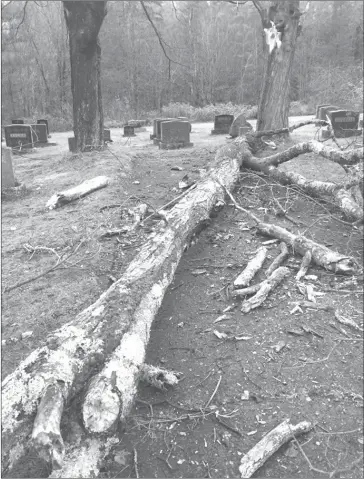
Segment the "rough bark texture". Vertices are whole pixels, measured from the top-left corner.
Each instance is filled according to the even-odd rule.
[[[131,263],[121,278],[102,294],[98,300],[48,337],[46,345],[32,352],[3,382],[2,408],[3,428],[3,466],[8,467],[24,453],[22,446],[27,443],[38,404],[50,385],[61,382],[64,386],[64,401],[68,400],[81,392],[99,367],[110,356],[107,367],[113,371],[115,357],[121,357],[130,361],[129,367],[120,371],[121,377],[128,381],[130,388],[123,396],[125,416],[131,405],[150,327],[151,322],[173,277],[180,258],[195,231],[205,224],[214,205],[224,199],[224,187],[232,188],[239,176],[239,172],[243,159],[252,156],[244,139],[238,139],[235,144],[227,145],[219,149],[207,175],[166,214],[168,225],[161,221],[157,229]],[[94,469],[95,450],[99,447],[102,457],[104,441],[81,441],[86,453],[93,454],[83,467],[84,477],[89,477]],[[78,454],[68,450],[66,454],[70,469],[81,466],[72,463],[73,459],[78,461]],[[112,381],[119,389],[119,379],[111,374]],[[63,472],[59,477],[77,477]],[[121,341],[125,348],[117,349]],[[110,357],[114,350],[117,356]]]
[[[240,288],[248,285],[252,279],[255,275],[261,268],[267,255],[268,251],[267,247],[261,246],[258,250],[255,256],[248,263],[246,267],[242,273],[235,279],[233,284],[235,288]]]
[[[277,30],[281,32],[281,43],[280,47],[276,46],[270,54],[268,50],[268,46],[265,41],[263,43],[267,61],[264,74],[263,86],[258,111],[257,131],[265,130],[269,130],[288,127],[288,117],[290,100],[289,96],[291,72],[299,29],[299,20],[300,16],[298,0],[276,0],[271,2],[268,10],[261,14],[263,26],[263,28],[267,29],[271,28],[271,21],[276,25]]]
[[[90,180],[85,181],[79,185],[59,193],[54,194],[47,202],[46,207],[50,209],[54,209],[62,206],[76,200],[108,185],[110,181],[108,177],[104,176],[100,176],[94,178]]]
[[[101,92],[101,78],[100,74],[101,50],[98,37],[100,29],[106,13],[106,1],[64,1],[64,12],[69,35],[71,74],[71,84],[73,99],[73,110],[74,132],[77,150],[84,151],[102,148],[104,131],[103,124],[103,114]]]
[[[242,457],[239,469],[242,478],[250,478],[266,461],[270,457],[284,444],[295,436],[306,433],[312,429],[313,425],[309,422],[305,421],[301,422],[294,426],[289,423],[289,419],[285,421],[272,430],[245,455]]]

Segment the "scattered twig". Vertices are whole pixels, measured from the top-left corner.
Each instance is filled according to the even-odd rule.
[[[40,278],[57,269],[59,269],[61,265],[68,261],[71,256],[73,256],[84,242],[84,240],[82,240],[73,251],[67,256],[62,259],[62,258],[59,259],[56,264],[37,275],[33,277],[23,281],[21,281],[11,286],[7,287],[4,288],[3,293],[6,293],[11,291],[19,287],[23,286]]]
[[[214,391],[204,407],[204,409],[208,408],[208,407],[213,399],[215,395],[216,394],[219,387],[222,379],[222,375],[220,375],[219,379]]]

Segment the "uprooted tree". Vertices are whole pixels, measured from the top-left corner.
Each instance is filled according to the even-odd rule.
[[[165,209],[160,222],[122,276],[91,305],[66,324],[48,336],[44,345],[31,353],[3,382],[2,408],[3,446],[3,467],[8,471],[21,459],[35,451],[53,467],[52,477],[86,477],[97,476],[104,458],[119,441],[123,424],[133,404],[139,379],[143,378],[155,383],[163,377],[161,386],[178,382],[179,374],[160,370],[144,364],[146,346],[148,342],[151,325],[168,287],[172,281],[178,264],[193,235],[206,224],[212,211],[224,204],[225,193],[231,191],[237,183],[241,166],[263,171],[269,175],[275,175],[279,164],[303,153],[314,152],[342,164],[354,164],[363,160],[363,148],[345,152],[327,149],[315,141],[296,145],[285,152],[261,160],[253,156],[252,149],[260,134],[256,133],[239,139],[219,149],[207,174],[187,190],[178,203],[169,210]],[[302,236],[293,234],[283,228],[263,222],[247,211],[248,216],[257,223],[257,227],[263,234],[277,237],[286,243],[291,252],[310,259],[318,265],[334,273],[353,275],[360,269],[354,257],[341,254]],[[356,222],[362,220],[364,214],[350,194],[352,183],[337,185],[325,182],[308,182],[303,178],[288,177],[282,180],[300,183],[301,187],[316,193],[332,194],[338,206],[347,217]],[[287,268],[281,268],[262,284],[259,301],[277,284],[287,276]],[[71,440],[65,441],[62,432],[72,429]],[[62,413],[67,406],[67,415]]]

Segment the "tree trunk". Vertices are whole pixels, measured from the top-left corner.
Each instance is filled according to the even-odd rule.
[[[103,145],[103,111],[102,107],[100,70],[101,50],[98,37],[101,26],[106,13],[106,1],[64,1],[64,10],[69,36],[71,71],[71,84],[73,99],[73,110],[74,132],[77,150],[88,151],[95,148],[100,149]]]
[[[299,7],[299,0],[290,0],[288,1],[276,0],[271,2],[269,9],[261,12],[262,23],[265,30],[264,34],[264,50],[267,57],[267,62],[265,67],[263,87],[261,94],[258,112],[257,131],[283,128],[288,127],[288,117],[290,101],[289,97],[291,72],[299,29],[299,20],[300,16]],[[266,30],[272,28],[272,21],[277,31],[281,38],[281,44],[277,43],[273,46],[267,44],[267,39]]]

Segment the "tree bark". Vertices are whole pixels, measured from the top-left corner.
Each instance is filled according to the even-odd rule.
[[[104,374],[111,368],[110,381],[122,392],[120,413],[123,419],[130,409],[134,396],[140,368],[143,361],[151,323],[168,286],[171,282],[180,259],[194,232],[203,227],[216,203],[225,197],[224,187],[232,188],[238,179],[241,165],[244,159],[252,156],[245,138],[240,138],[233,144],[227,145],[219,149],[208,174],[165,215],[168,223],[161,221],[158,228],[131,263],[121,278],[102,294],[96,302],[80,313],[72,320],[46,338],[46,345],[34,351],[19,366],[16,370],[3,381],[2,400],[3,434],[3,466],[10,468],[24,453],[24,449],[16,446],[27,444],[31,433],[37,406],[51,385],[61,384],[64,403],[83,392],[89,381],[109,357]],[[91,439],[83,442],[84,452],[104,447],[106,441]],[[127,367],[113,373],[113,362],[119,353],[130,361]],[[66,451],[67,460],[77,468],[75,461],[79,461],[79,454]],[[84,477],[89,477],[95,465],[93,456],[85,465],[92,467]],[[130,386],[127,390],[119,383],[124,374]],[[117,348],[122,343],[126,349]],[[48,410],[54,409],[47,403]],[[64,475],[59,477],[76,477]]]
[[[266,41],[263,42],[264,46],[264,51],[267,58],[264,75],[263,88],[261,93],[258,111],[257,131],[284,128],[288,127],[288,117],[290,101],[289,97],[291,72],[296,46],[297,38],[299,34],[299,20],[300,16],[299,7],[299,0],[276,0],[271,2],[269,9],[260,11],[263,27],[265,29],[270,29],[273,22],[280,33],[281,31],[281,45],[276,45],[270,53]]]
[[[103,21],[106,14],[106,1],[63,1],[64,11],[69,36],[71,71],[71,86],[73,98],[73,110],[74,132],[77,150],[84,151],[89,151],[93,149],[99,149],[103,147],[103,113],[101,91],[101,49],[98,36]]]

